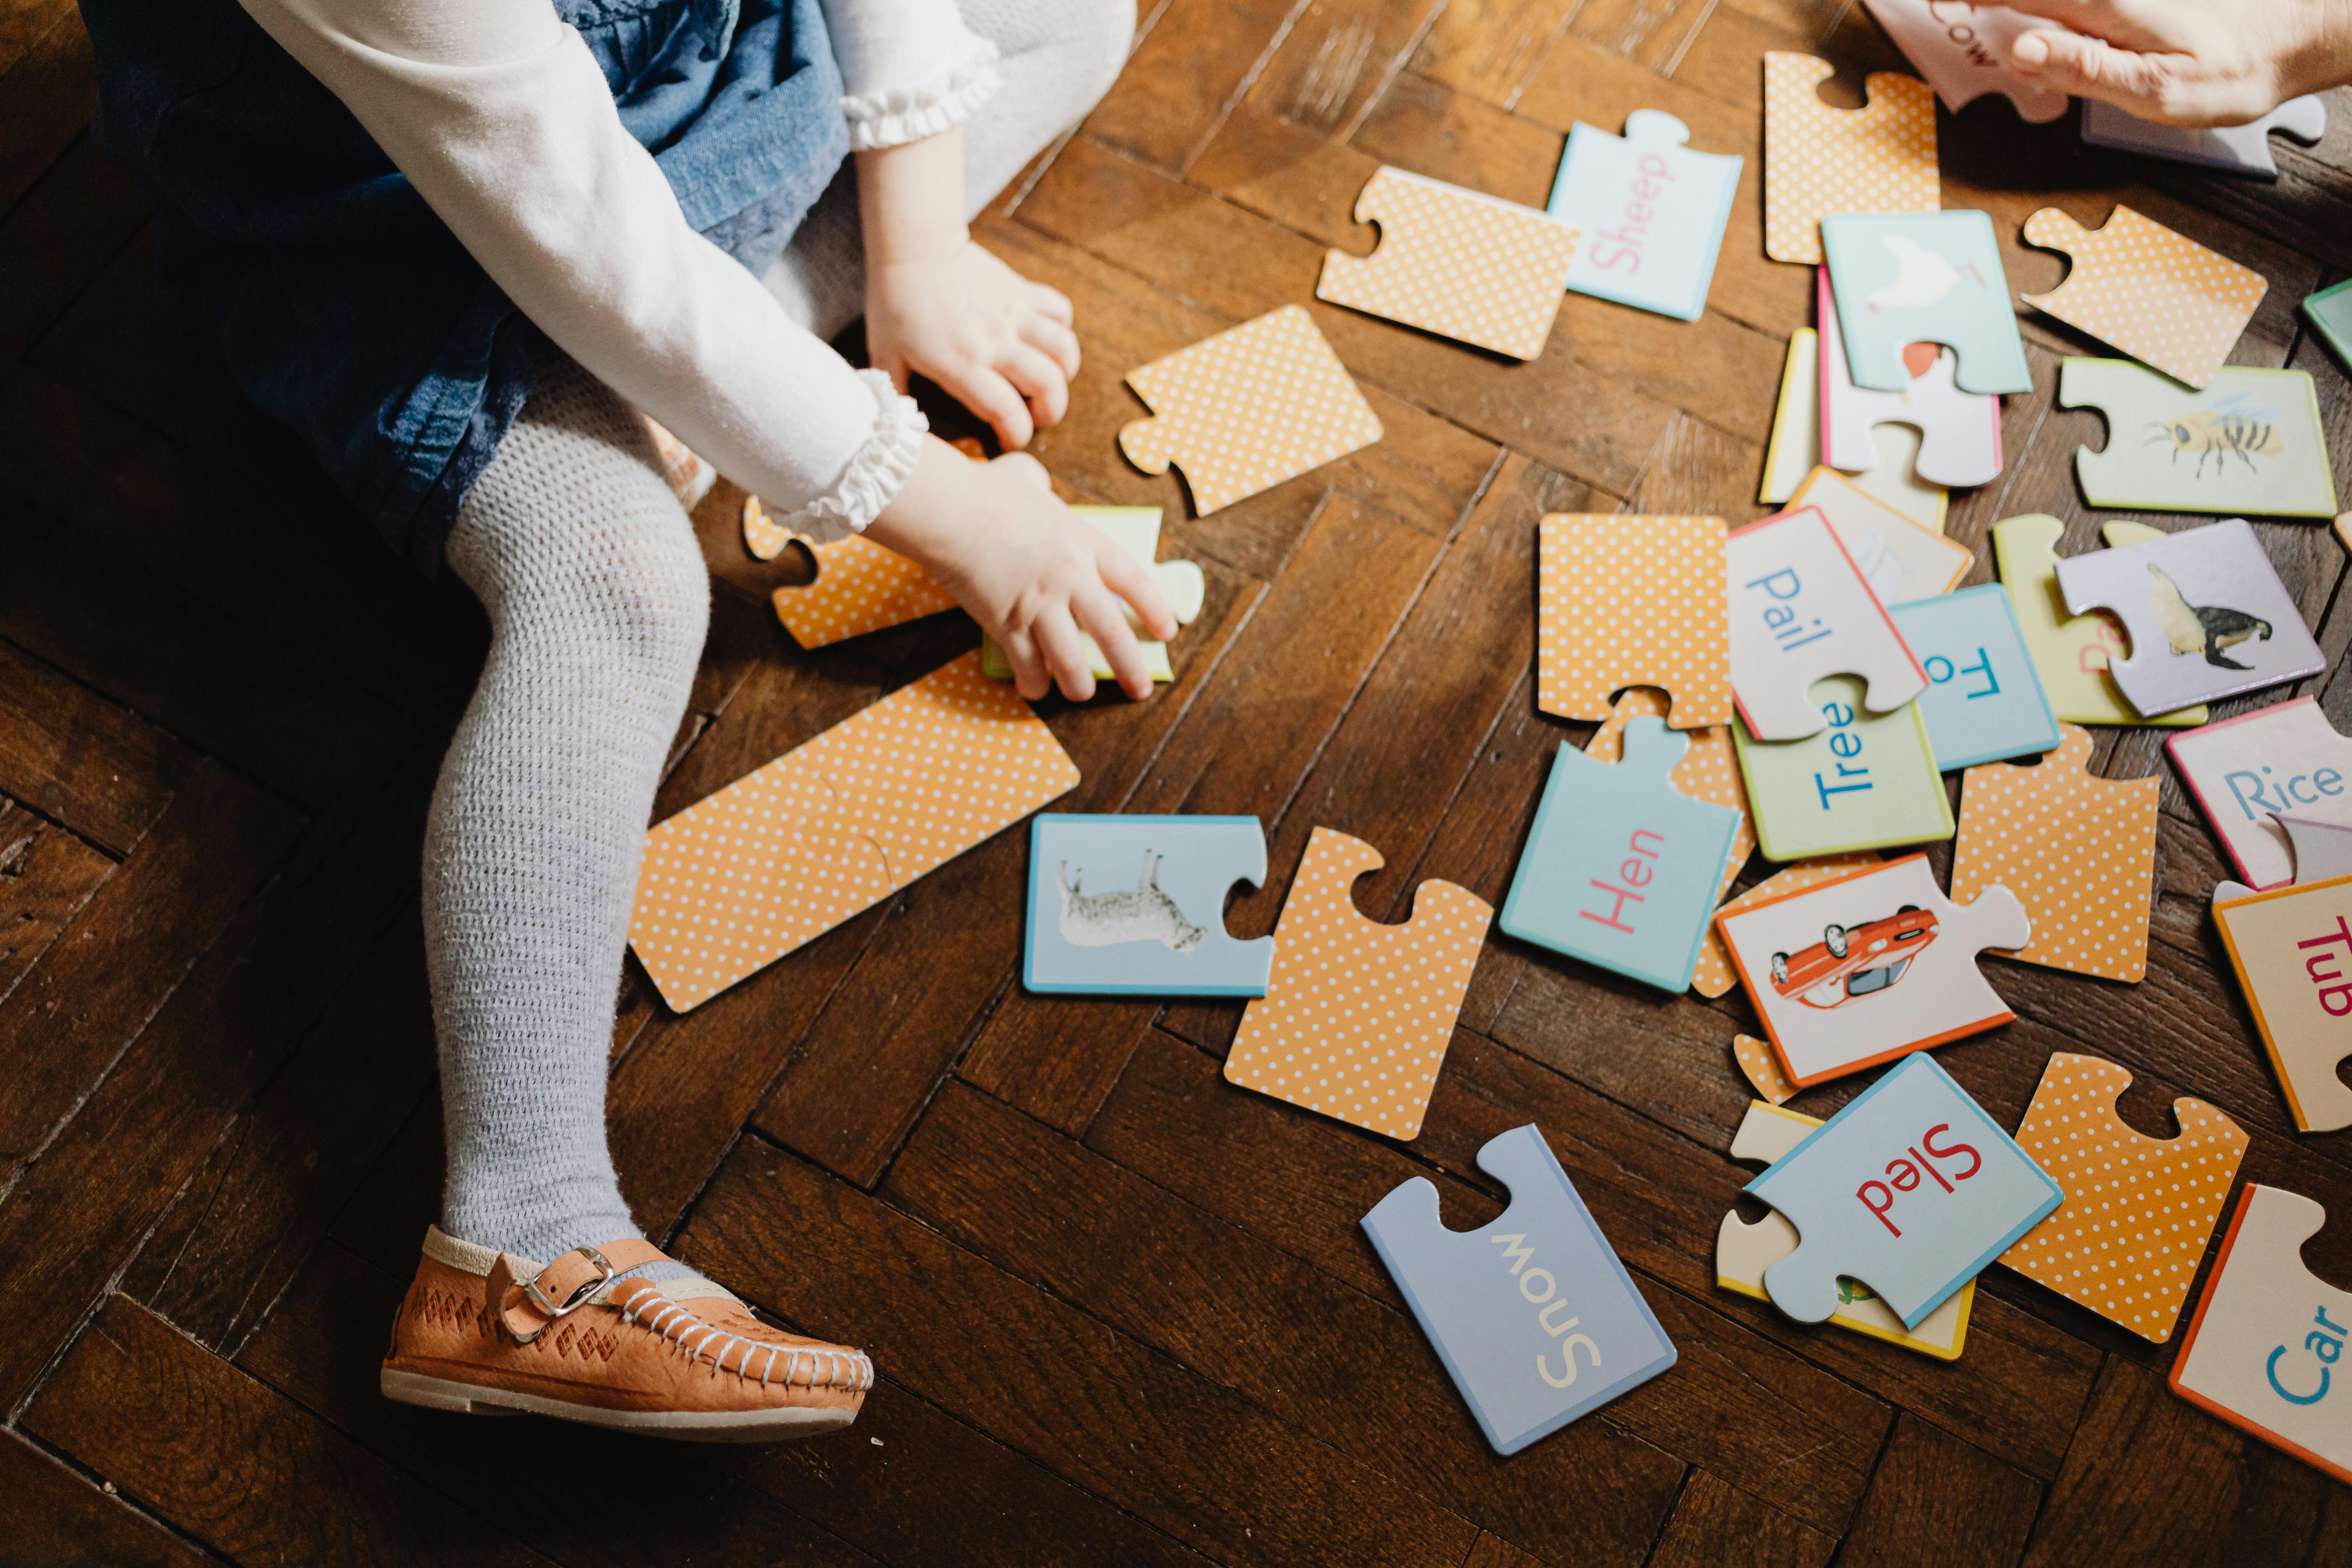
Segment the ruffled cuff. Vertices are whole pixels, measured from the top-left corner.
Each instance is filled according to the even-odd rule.
[[[798,510],[775,520],[787,531],[819,543],[830,542],[863,531],[905,486],[919,460],[929,423],[912,398],[898,395],[888,374],[873,369],[856,373],[874,399],[877,412],[874,426],[832,488]]]
[[[868,94],[845,96],[842,101],[853,151],[881,150],[924,139],[960,124],[998,90],[1003,83],[993,66],[1000,54],[993,41],[975,37],[966,60],[919,88],[890,88]]]

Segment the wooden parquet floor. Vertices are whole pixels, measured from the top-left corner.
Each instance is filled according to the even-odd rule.
[[[1016,985],[1024,836],[1008,833],[686,1017],[625,981],[613,1050],[611,1127],[627,1195],[650,1229],[787,1323],[872,1348],[883,1382],[850,1435],[795,1447],[710,1450],[429,1414],[383,1402],[374,1368],[439,1188],[440,1133],[416,900],[423,805],[486,639],[463,593],[412,582],[222,373],[204,308],[155,280],[142,200],[89,142],[89,45],[68,0],[0,0],[0,1563],[1105,1564],[2279,1564],[2352,1562],[2352,1493],[2171,1396],[2159,1349],[1998,1268],[1984,1278],[1964,1359],[1946,1365],[1833,1330],[1808,1331],[1712,1284],[1715,1229],[1748,1173],[1724,1152],[1748,1096],[1727,1057],[1745,1002],[1671,1001],[1497,937],[1486,948],[1421,1139],[1394,1145],[1222,1084],[1237,1005],[1035,998]],[[1044,710],[1086,777],[1066,809],[1259,814],[1274,874],[1231,914],[1237,932],[1267,931],[1312,826],[1343,828],[1387,857],[1359,901],[1389,919],[1433,875],[1500,900],[1552,750],[1584,734],[1533,711],[1533,523],[1547,510],[1706,511],[1748,519],[1787,334],[1808,321],[1810,275],[1759,253],[1759,54],[1814,48],[1857,73],[1900,63],[1859,7],[1815,0],[1156,0],[1128,74],[1094,117],[984,219],[986,243],[1075,299],[1087,361],[1067,419],[1037,449],[1072,497],[1161,505],[1211,590],[1156,700]],[[1569,128],[1649,105],[1749,161],[1706,317],[1688,325],[1570,295],[1542,359],[1520,368],[1311,300],[1324,247],[1370,247],[1349,206],[1382,162],[1540,205]],[[1539,1123],[1682,1352],[1675,1371],[1507,1463],[1488,1452],[1355,1224],[1401,1178],[1431,1176],[1458,1226],[1498,1210],[1473,1151],[1527,1120]],[[2352,1281],[2352,1135],[2295,1136],[2204,915],[2218,852],[2167,775],[2148,979],[2133,987],[1990,962],[2020,1019],[1940,1058],[2011,1126],[2053,1049],[2089,1050],[2131,1068],[2127,1119],[2166,1136],[2176,1093],[2216,1101],[2253,1134],[2242,1176],[2308,1193],[2336,1211],[2309,1261]],[[2025,214],[2052,204],[2095,226],[2119,198],[2264,273],[2272,289],[2234,358],[2315,374],[2344,479],[2352,481],[2352,384],[2294,318],[2299,298],[2352,268],[2352,97],[2315,150],[2280,146],[2275,187],[2103,154],[1990,100],[1942,123],[1946,202],[1994,214],[2015,289],[2049,289],[2062,263],[2014,242]],[[1307,303],[1386,422],[1381,445],[1206,520],[1118,456],[1127,368],[1286,302]],[[686,805],[972,644],[958,616],[803,655],[775,623],[722,489],[698,516],[718,584],[713,636],[658,812]],[[2009,402],[2000,481],[1955,499],[1950,527],[1990,581],[1989,524],[2027,510],[2065,518],[2069,552],[2095,539],[2070,467],[2101,420],[2053,405],[2057,360],[2084,342],[2027,315],[2035,391]],[[2322,526],[2257,530],[2336,667],[2302,687],[2352,729],[2344,552]],[[2095,766],[2120,778],[2167,773],[2152,731],[2104,731]],[[1826,1114],[1852,1083],[1797,1101]]]

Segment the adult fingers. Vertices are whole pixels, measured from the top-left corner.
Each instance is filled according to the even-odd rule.
[[[1003,353],[998,366],[1000,373],[1025,397],[1034,425],[1040,428],[1058,424],[1067,412],[1068,398],[1067,379],[1060,366],[1045,354],[1024,343],[1015,342]]]
[[[1052,676],[1034,641],[1026,632],[1008,631],[999,635],[999,643],[1013,668],[1016,691],[1026,701],[1043,700],[1052,689]]]
[[[1153,683],[1136,638],[1116,600],[1108,593],[1097,589],[1082,591],[1072,602],[1082,628],[1094,638],[1122,689],[1132,699],[1141,700],[1150,696]]]
[[[1081,356],[1077,338],[1067,324],[1041,314],[1025,318],[1019,332],[1023,341],[1049,356],[1062,370],[1066,377],[1075,378],[1080,367]]]
[[[2011,47],[2012,65],[2018,74],[2070,94],[2109,102],[2142,119],[2176,124],[2197,116],[2202,106],[2180,68],[2195,66],[2186,56],[2141,53],[2117,47],[2097,37],[2038,29],[2020,37]]]
[[[1107,542],[1097,552],[1097,566],[1105,584],[1133,608],[1147,632],[1156,640],[1169,641],[1177,634],[1177,624],[1156,575],[1136,559]]]
[[[992,367],[975,365],[940,379],[942,387],[991,426],[1002,447],[1013,451],[1025,447],[1034,433],[1034,425],[1025,401],[1006,378]]]
[[[1073,701],[1084,702],[1094,697],[1096,681],[1076,626],[1066,611],[1057,608],[1042,615],[1033,626],[1045,663],[1064,693]]]

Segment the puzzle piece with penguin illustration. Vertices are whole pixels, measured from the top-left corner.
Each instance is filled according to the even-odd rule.
[[[1849,473],[1877,468],[1884,461],[1878,428],[1889,425],[1909,426],[1919,434],[1915,467],[1920,479],[1944,486],[1978,486],[1998,477],[2003,466],[1999,396],[1961,392],[1955,384],[1957,356],[1931,343],[1908,344],[1903,351],[1905,368],[1914,375],[1906,389],[1889,393],[1859,388],[1852,380],[1826,268],[1817,272],[1819,426],[1822,462]]]
[[[2107,435],[2103,449],[2078,448],[2074,466],[2086,498],[2095,507],[2318,518],[2334,517],[2336,496],[2314,379],[2305,370],[2223,366],[2203,392],[2189,391],[2171,379],[2128,361],[2074,357],[2062,363],[2058,401],[2062,407],[2096,407],[2106,420]]]
[[[1805,480],[1825,463],[1822,441],[1819,341],[1812,328],[1793,331],[1784,364],[1757,500],[1762,504],[1783,508]],[[1942,534],[1949,501],[1945,487],[1922,479],[1916,468],[1923,437],[1916,426],[1886,422],[1861,427],[1870,455],[1861,468],[1848,476],[1852,483],[1927,531]]]
[[[1660,110],[1642,109],[1629,114],[1622,137],[1579,121],[1572,124],[1547,210],[1581,234],[1567,289],[1687,321],[1701,316],[1744,161],[1740,156],[1701,153],[1688,148],[1690,131],[1681,120]]]
[[[1788,511],[1809,506],[1821,510],[1881,604],[1888,607],[1947,594],[1974,565],[1974,552],[1966,546],[1916,522],[1833,468],[1823,467],[1815,468],[1790,498]]]
[[[2216,887],[2212,915],[2297,1128],[2305,1132],[2330,1131],[2352,1125],[2352,1090],[2338,1078],[2337,1064],[2352,1052],[2345,1020],[2352,1016],[2352,876],[2254,891],[2226,882]]]
[[[2166,749],[2189,794],[2242,881],[2256,890],[2323,877],[2308,876],[2283,823],[2296,814],[2352,823],[2352,740],[2338,733],[2315,699],[2305,695],[2170,737]]]
[[[1271,935],[1238,942],[1224,924],[1224,905],[1236,884],[1262,887],[1267,871],[1264,828],[1256,816],[1044,813],[1032,822],[1024,984],[1032,992],[1046,994],[1263,996],[1267,989],[1276,943]]]
[[[1610,717],[1612,694],[1631,687],[1660,688],[1672,697],[1667,722],[1678,731],[1727,725],[1734,710],[1726,602],[1726,527],[1720,517],[1553,513],[1539,522],[1537,671],[1538,710],[1562,718],[1595,721]]]
[[[1955,820],[1918,701],[1876,715],[1864,710],[1860,681],[1835,675],[1820,680],[1812,690],[1827,726],[1815,735],[1798,741],[1763,743],[1749,737],[1744,725],[1734,726],[1734,742],[1759,842],[1768,859],[1789,861],[1950,838]]]
[[[1673,789],[1694,800],[1709,802],[1737,812],[1738,820],[1716,897],[1717,902],[1727,895],[1757,843],[1729,726],[1717,726],[1677,732],[1688,738],[1689,748],[1668,774]],[[1583,755],[1597,763],[1614,763],[1622,757],[1624,726],[1643,716],[1666,717],[1669,711],[1668,695],[1653,688],[1634,687],[1622,692],[1583,748]]]
[[[1937,768],[1947,771],[2046,752],[2058,745],[2061,734],[2006,591],[1998,584],[1984,584],[1897,605],[1891,612],[1906,643],[1920,658],[1930,683],[1916,703]]]
[[[1822,261],[1820,219],[1836,212],[1934,213],[1941,206],[1934,94],[1925,82],[1901,74],[1876,71],[1866,78],[1864,107],[1848,111],[1822,101],[1817,89],[1835,73],[1832,63],[1807,54],[1772,51],[1763,56],[1765,253],[1775,261],[1812,264]]]
[[[1811,858],[1790,865],[1722,905],[1717,914],[1737,910],[1882,863],[1881,857],[1872,850]],[[1738,984],[1738,976],[1722,942],[1718,927],[1712,924],[1702,943],[1692,988],[1709,999],[1721,997]],[[1781,1072],[1776,1062],[1773,1072]]]
[[[2278,173],[2270,142],[2270,132],[2280,132],[2307,144],[2316,143],[2326,132],[2327,117],[2324,100],[2313,94],[2287,100],[2259,119],[2239,126],[2203,128],[2167,126],[2138,119],[2115,105],[2086,98],[2080,128],[2083,139],[2091,144],[2275,180]]]
[[[2237,342],[2269,286],[2263,276],[2119,204],[2100,229],[2089,230],[2059,208],[2042,208],[2028,217],[2021,229],[2026,243],[2068,254],[2071,266],[2061,287],[2042,295],[2021,295],[2024,301],[2196,389],[2207,387]]]
[[[1442,1220],[1438,1189],[1426,1177],[1413,1177],[1391,1191],[1361,1218],[1361,1226],[1495,1451],[1507,1457],[1675,1365],[1676,1351],[1535,1124],[1500,1133],[1478,1149],[1477,1166],[1509,1188],[1511,1204],[1496,1219],[1472,1231],[1453,1231]]]
[[[1725,540],[1731,685],[1748,732],[1759,741],[1796,740],[1820,732],[1828,722],[1811,694],[1814,683],[1828,676],[1845,672],[1864,679],[1868,710],[1882,713],[1908,702],[1926,688],[1926,676],[1822,511],[1808,506],[1736,529]]]
[[[2120,623],[2103,611],[2079,616],[2067,614],[2058,584],[2055,546],[2066,525],[2049,514],[2022,514],[1996,522],[1991,531],[1999,574],[2054,716],[2063,722],[2182,727],[2204,724],[2210,710],[2201,703],[2157,716],[2144,716],[2126,700],[2110,674],[2110,661],[2130,647]],[[2163,537],[2161,531],[2140,523],[2109,522],[2101,531],[2109,547]]]
[[[1954,384],[1962,392],[1979,395],[2029,393],[2032,384],[1990,215],[1974,209],[1919,214],[1841,213],[1822,216],[1821,226],[1839,330],[1844,340],[1852,379],[1862,389],[1903,394],[1915,378],[1904,361],[1906,346],[1921,342],[1945,345],[1958,357]]]
[[[1205,601],[1205,577],[1197,563],[1186,560],[1160,561],[1157,554],[1162,515],[1157,507],[1073,507],[1071,511],[1114,542],[1122,552],[1150,571],[1159,584],[1180,628],[1196,620]],[[1175,679],[1166,644],[1139,637],[1137,647],[1151,679],[1161,684]],[[982,669],[993,679],[1012,679],[1014,674],[1010,661],[992,637],[982,636]],[[1092,635],[1080,631],[1077,639],[1092,673],[1099,679],[1109,679],[1114,673]],[[1122,605],[1132,631],[1141,632],[1131,611]]]
[[[1865,0],[1868,10],[1934,89],[1947,109],[1956,112],[1976,99],[1991,94],[2007,95],[2020,118],[2029,123],[2043,123],[2063,115],[2069,103],[2068,95],[2018,77],[2007,67],[2011,44],[2027,31],[2056,28],[2053,22],[1998,5],[1938,4],[1937,0]]]
[[[1354,219],[1379,226],[1378,244],[1369,257],[1358,257],[1338,248],[1328,249],[1316,289],[1318,298],[1524,361],[1539,357],[1559,308],[1580,238],[1575,226],[1541,211],[1397,169],[1382,166],[1356,198]]]

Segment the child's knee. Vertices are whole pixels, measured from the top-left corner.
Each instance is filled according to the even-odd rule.
[[[1122,71],[1132,47],[1137,17],[1135,0],[1069,0],[1078,24],[1072,36],[1084,40],[1086,48],[1082,62],[1083,116],[1108,93]]]

